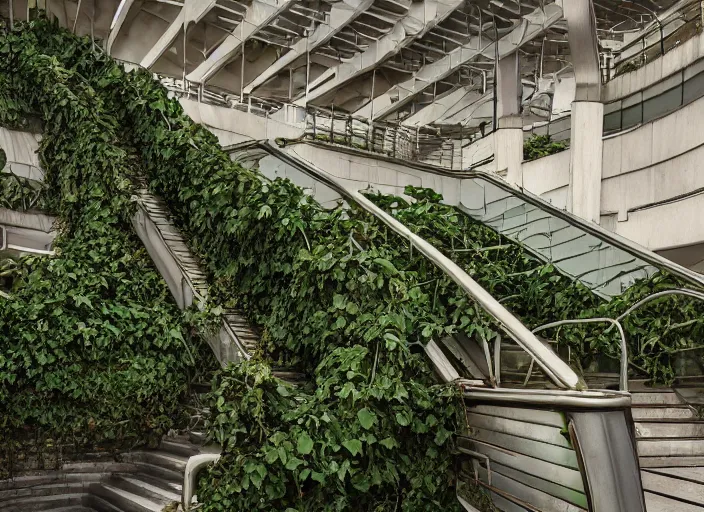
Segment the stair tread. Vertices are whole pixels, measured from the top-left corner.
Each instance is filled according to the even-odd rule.
[[[702,512],[701,507],[678,501],[674,499],[650,492],[646,492],[644,493],[646,504],[647,512]]]
[[[161,512],[163,508],[163,504],[155,502],[146,498],[109,484],[104,483],[100,485],[110,492],[118,495],[140,506],[153,512]]]
[[[147,490],[162,497],[163,501],[167,502],[178,502],[181,498],[180,494],[172,491],[169,491],[146,480],[137,475],[118,475],[118,478],[137,486],[142,487]]]
[[[695,466],[691,467],[677,467],[651,468],[644,470],[646,471],[654,473],[666,474],[673,477],[689,480],[704,484],[704,467],[700,466]]]
[[[642,471],[641,474],[644,491],[648,491],[653,492],[689,502],[697,505],[704,506],[704,485],[698,484],[680,479],[674,476],[668,476],[648,471]]]

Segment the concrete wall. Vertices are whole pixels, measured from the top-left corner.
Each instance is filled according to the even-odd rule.
[[[704,159],[704,130],[692,128],[699,126],[704,118],[704,97],[667,116],[644,125],[635,130],[604,140],[602,195],[601,212],[617,212],[620,223],[629,220],[628,210],[685,194],[704,186],[704,174],[701,170],[701,163]]]
[[[296,139],[303,135],[305,123],[290,124],[229,108],[200,103],[194,100],[182,99],[180,101],[186,114],[190,116],[195,122],[200,123],[207,127],[219,138],[221,145],[225,146],[248,140],[261,140],[279,137]]]
[[[704,130],[698,128],[704,118],[704,97],[675,112],[630,131],[604,139],[601,192],[602,226],[653,250],[661,250],[704,242],[704,222],[701,218],[704,207],[704,195],[700,194],[678,200],[673,199],[704,188],[704,173],[701,169],[704,161]],[[570,150],[523,164],[524,188],[561,208],[566,208],[570,163]],[[675,201],[665,204],[652,204],[669,200]]]
[[[39,146],[40,136],[26,132],[10,130],[0,127],[0,147],[5,151],[8,162],[18,162],[39,167],[39,159],[37,153]]]
[[[570,149],[539,159],[523,163],[523,188],[541,197],[559,208],[566,209],[568,194],[570,161],[571,155]]]

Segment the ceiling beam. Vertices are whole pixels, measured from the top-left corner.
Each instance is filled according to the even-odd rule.
[[[317,79],[313,83],[309,84],[308,93],[296,100],[295,104],[303,106],[333,91],[354,79],[373,69],[385,60],[424,35],[445,19],[462,4],[464,0],[425,0],[412,4],[407,15],[396,23],[393,29],[378,40],[372,43],[366,51],[355,54],[351,60],[326,71]]]
[[[309,37],[300,39],[291,47],[289,51],[275,62],[243,89],[245,94],[251,94],[255,88],[260,86],[276,75],[297,59],[327,43],[342,29],[371,7],[374,0],[344,0],[333,5],[330,12],[328,23],[321,23]]]
[[[374,120],[381,119],[401,108],[427,87],[455,72],[458,67],[469,63],[479,57],[483,56],[494,60],[497,49],[494,41],[479,48],[479,37],[473,37],[468,43],[453,50],[444,57],[419,69],[410,79],[395,86],[385,93],[374,99],[373,104]],[[545,6],[543,11],[540,7],[524,17],[521,23],[498,41],[498,53],[500,58],[516,51],[519,47],[543,33],[553,25],[561,20],[563,12],[561,7],[553,3]],[[372,107],[371,103],[357,111],[355,115],[371,117]],[[392,102],[391,97],[398,97],[397,102]]]
[[[107,54],[110,55],[112,47],[124,25],[125,29],[129,29],[128,14],[133,8],[135,13],[140,11],[144,3],[144,0],[122,0],[118,7],[112,22],[107,42],[106,49]],[[130,18],[134,19],[135,15],[134,13]]]
[[[214,50],[211,55],[186,77],[188,81],[196,83],[205,83],[230,61],[233,56],[237,55],[248,39],[259,31],[265,28],[282,13],[295,4],[295,0],[284,0],[280,2],[273,0],[254,0],[252,4],[248,9],[243,20],[223,42],[223,43]]]
[[[175,19],[156,43],[142,60],[140,64],[143,67],[148,69],[152,67],[157,61],[173,44],[176,39],[182,32],[186,24],[195,23],[199,22],[216,4],[216,0],[185,0],[184,5]]]
[[[453,108],[460,104],[467,105],[479,100],[482,96],[481,92],[476,90],[476,85],[466,85],[453,90],[448,93],[437,98],[430,104],[422,108],[401,122],[404,126],[415,127],[428,125],[447,115]]]

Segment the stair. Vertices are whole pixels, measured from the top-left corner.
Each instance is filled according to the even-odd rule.
[[[702,396],[702,388],[644,389],[640,387],[632,392],[632,412],[635,425],[642,480],[648,512],[704,512],[704,424],[697,408]]]
[[[179,506],[186,463],[190,456],[213,450],[193,443],[185,436],[165,437],[157,450],[139,450],[121,454],[120,461],[107,461],[68,463],[59,471],[47,472],[37,475],[20,476],[10,480],[0,481],[0,510],[7,512],[47,511],[56,512],[162,512],[168,506],[175,512]]]
[[[190,249],[185,239],[172,222],[166,204],[148,191],[146,180],[138,179],[138,203],[148,218],[155,226],[159,236],[180,270],[182,275],[182,279],[190,289],[194,297],[203,298],[207,296],[208,288],[207,276],[203,270],[201,263]],[[260,336],[252,327],[240,311],[233,309],[226,309],[223,313],[222,319],[227,332],[246,353],[245,357],[249,357],[256,349],[259,343]],[[216,354],[219,360],[223,358],[229,359],[231,354]],[[228,361],[221,361],[225,365]],[[191,305],[187,303],[184,307]]]

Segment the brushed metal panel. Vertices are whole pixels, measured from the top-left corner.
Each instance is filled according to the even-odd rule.
[[[467,417],[470,427],[485,429],[529,439],[567,448],[571,450],[572,446],[566,437],[562,434],[563,430],[562,428],[553,427],[499,417],[484,415],[468,412]]]
[[[545,479],[574,490],[584,492],[584,488],[581,473],[575,470],[538,459],[509,450],[500,448],[487,443],[475,440],[470,440],[466,442],[470,449],[486,455],[494,462],[528,473],[539,474]]]

